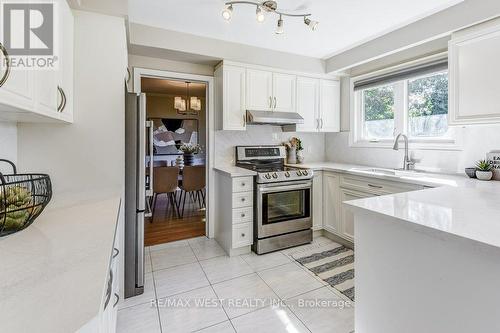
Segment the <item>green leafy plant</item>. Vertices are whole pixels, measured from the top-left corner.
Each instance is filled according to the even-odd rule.
[[[201,152],[201,146],[198,144],[187,143],[183,143],[180,147],[179,149],[185,154],[197,154]]]
[[[486,171],[484,172],[491,171],[492,171],[492,167],[490,163],[488,161],[484,160],[479,160],[476,164],[476,170],[481,171]]]

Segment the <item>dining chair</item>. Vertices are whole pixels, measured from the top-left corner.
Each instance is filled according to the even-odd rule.
[[[179,168],[175,167],[161,166],[163,167],[155,167],[153,170],[154,179],[153,184],[153,197],[152,210],[153,216],[155,209],[157,196],[161,194],[167,194],[167,208],[169,201],[178,217],[180,217],[179,210],[179,204],[176,197],[176,192],[178,188],[178,184]]]
[[[182,183],[180,187],[182,191],[181,194],[179,204],[179,206],[182,201],[182,212],[181,216],[184,216],[186,198],[189,192],[189,194],[194,203],[198,202],[200,209],[205,207],[205,195],[204,191],[206,186],[206,178],[205,170],[206,170],[204,165],[200,165],[198,166],[184,166],[183,171]]]

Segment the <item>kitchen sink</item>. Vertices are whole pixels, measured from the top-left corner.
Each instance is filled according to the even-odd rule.
[[[380,175],[395,176],[404,176],[404,175],[421,173],[424,171],[416,170],[412,170],[392,169],[376,168],[372,168],[366,167],[368,168],[353,168],[352,171],[356,172],[372,174]]]

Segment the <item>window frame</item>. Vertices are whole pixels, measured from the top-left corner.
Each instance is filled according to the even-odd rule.
[[[365,129],[363,94],[363,90],[354,91],[354,82],[374,76],[379,75],[404,68],[444,57],[444,54],[428,57],[368,74],[357,76],[350,79],[350,125],[349,146],[353,147],[370,148],[392,148],[394,143],[394,138],[398,133],[402,133],[408,136],[410,149],[433,150],[462,150],[462,133],[461,128],[453,127],[449,125],[449,134],[443,137],[409,137],[408,89],[408,81],[434,75],[445,72],[445,70],[437,71],[433,73],[427,73],[422,75],[399,81],[393,83],[395,87],[394,91],[395,97],[395,102],[394,106],[395,110],[394,118],[395,128],[393,138],[389,139],[370,139],[364,138]],[[379,85],[381,86],[388,85],[388,83]],[[404,96],[397,96],[401,94]]]

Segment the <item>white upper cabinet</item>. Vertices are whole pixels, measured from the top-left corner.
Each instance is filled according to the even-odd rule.
[[[497,99],[500,94],[500,86],[497,81],[500,76],[500,20],[494,20],[454,34],[449,44],[449,109],[448,124],[455,125],[500,123],[500,104]]]
[[[61,29],[59,33],[61,41],[61,58],[60,69],[58,73],[58,85],[61,97],[64,99],[59,111],[61,119],[67,122],[73,122],[73,104],[74,82],[73,78],[74,62],[74,18],[71,10],[66,1],[62,1],[64,5],[60,5]]]
[[[297,124],[297,131],[306,132],[338,132],[340,128],[340,86],[338,80],[330,80],[321,75],[299,76],[292,72],[281,72],[270,69],[228,61],[225,61],[217,66],[214,74],[215,80],[215,100],[217,120],[217,129],[222,130],[246,130],[246,110],[259,111],[298,112],[304,119],[304,124]]]
[[[319,128],[319,98],[320,80],[318,79],[303,77],[297,77],[297,111],[304,119],[304,124],[297,124],[297,131],[304,132],[317,132]]]
[[[266,71],[250,69],[247,69],[246,74],[246,108],[249,110],[265,110],[272,111],[274,103],[273,96],[273,73]]]
[[[297,111],[304,119],[304,124],[297,125],[297,131],[304,132],[340,132],[340,86],[339,81],[318,79],[305,77],[297,77]]]
[[[70,8],[65,0],[59,0],[57,3],[54,22],[58,22],[54,36],[54,45],[57,57],[57,63],[56,68],[48,69],[36,69],[30,70],[12,69],[4,84],[0,88],[0,120],[27,122],[35,122],[60,121],[72,123],[73,119],[73,37],[73,15]],[[5,72],[0,71],[0,82]]]
[[[30,70],[6,69],[0,69],[0,81],[4,82],[0,89],[0,112],[11,111],[17,109],[32,109],[34,106],[34,81],[33,77],[34,71]],[[8,58],[8,51],[2,47],[2,51],[0,55],[2,64],[5,63],[6,55]]]
[[[340,132],[340,86],[339,81],[325,80],[320,80],[320,115],[319,119],[320,121],[319,130],[322,132]]]
[[[217,118],[218,128],[221,130],[246,130],[246,123],[245,119],[246,111],[245,104],[246,69],[241,67],[224,65],[226,66],[220,66],[215,72],[215,105],[217,112]]]
[[[296,105],[296,76],[294,75],[277,73],[273,73],[273,110],[283,112],[296,112],[295,103]]]

